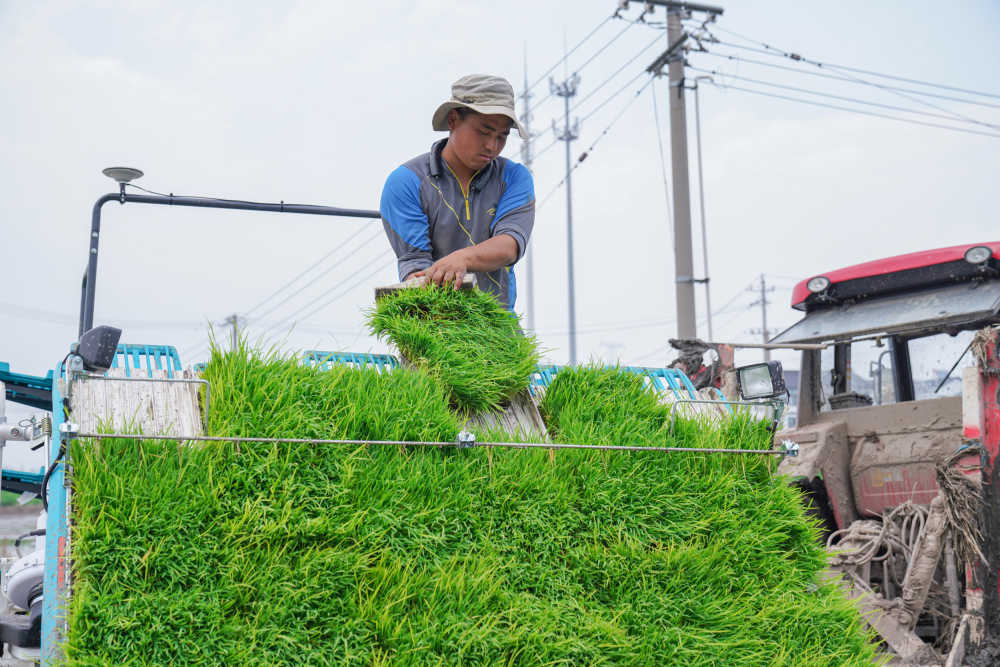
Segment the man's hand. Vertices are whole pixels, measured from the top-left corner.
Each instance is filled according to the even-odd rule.
[[[459,288],[466,273],[470,272],[493,271],[512,264],[516,261],[518,254],[517,242],[511,235],[500,234],[478,244],[452,252],[439,260],[426,269],[411,273],[407,279],[426,275],[427,281],[440,285],[453,284],[455,289]]]
[[[466,274],[469,270],[469,259],[467,249],[461,249],[447,255],[436,262],[425,270],[417,271],[409,275],[407,279],[423,276],[429,281],[439,285],[452,284],[455,289],[459,289]]]

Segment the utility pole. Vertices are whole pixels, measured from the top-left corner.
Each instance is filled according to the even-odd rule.
[[[644,0],[644,7],[649,8],[655,5],[665,6],[667,14],[667,33],[668,49],[646,70],[660,76],[664,65],[668,67],[672,176],[674,207],[675,286],[678,338],[693,338],[697,336],[695,313],[693,254],[692,242],[686,123],[685,66],[684,44],[689,35],[684,30],[681,21],[695,11],[707,13],[713,18],[724,13],[722,8],[703,4],[672,0]],[[627,8],[629,1],[619,1],[619,8]]]
[[[523,101],[523,112],[520,119],[521,126],[525,132],[526,136],[522,137],[521,150],[522,162],[533,177],[533,137],[530,127],[532,117],[530,105],[530,100],[533,96],[529,90],[527,62],[527,47],[524,43],[524,88],[520,97]],[[525,312],[527,323],[526,327],[529,332],[533,332],[535,327],[534,281],[533,260],[533,243],[529,238],[524,254],[524,258],[526,270],[527,293],[527,305]]]
[[[683,52],[677,52],[670,60],[668,65],[672,178],[674,205],[675,291],[679,339],[696,338],[696,332],[690,203],[686,124],[686,105],[684,81],[685,65]],[[675,44],[682,36],[681,10],[668,7],[668,43]]]
[[[767,287],[765,275],[760,273],[759,281],[759,285],[751,285],[747,290],[753,292],[759,292],[760,296],[758,300],[751,303],[751,307],[758,305],[761,307],[762,327],[758,331],[757,329],[751,330],[751,333],[760,333],[762,337],[762,343],[766,344],[769,340],[770,334],[767,324],[767,307],[770,303],[767,299],[767,293],[774,291],[774,287]],[[765,348],[763,351],[764,357],[764,361],[767,362],[771,360],[771,350]]]
[[[231,337],[231,348],[233,352],[238,348],[240,318],[238,314],[234,313],[223,321],[223,324],[232,326]]]
[[[558,140],[565,141],[566,145],[565,157],[566,161],[566,174],[565,179],[567,203],[567,242],[568,264],[568,298],[569,320],[569,365],[577,364],[576,338],[575,295],[572,220],[571,159],[571,142],[579,137],[579,119],[575,120],[570,126],[570,99],[576,95],[579,82],[579,75],[575,73],[561,83],[557,84],[550,78],[550,89],[552,93],[564,99],[564,124],[562,128],[557,128],[554,119],[552,124],[554,132]]]
[[[699,281],[704,283],[708,338],[709,342],[714,340],[712,328],[712,313],[710,295],[709,271],[707,237],[702,160],[700,124],[699,91],[698,81],[706,79],[711,81],[711,77],[701,76],[695,78],[694,87],[696,130],[696,140],[698,163],[698,173],[700,208],[703,258],[703,278]]]

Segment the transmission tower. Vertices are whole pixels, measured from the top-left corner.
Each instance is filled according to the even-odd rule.
[[[751,329],[750,334],[760,334],[762,337],[762,343],[768,344],[771,332],[768,328],[767,321],[767,307],[770,303],[767,299],[767,294],[776,290],[773,286],[767,288],[765,275],[761,274],[759,278],[759,284],[752,284],[747,291],[755,292],[759,292],[760,298],[749,305],[752,307],[759,305],[761,309],[762,325],[760,329]],[[771,360],[771,350],[766,348],[763,350],[765,363]]]
[[[530,92],[528,78],[526,45],[525,43],[524,64],[524,88],[520,97],[523,102],[523,111],[520,118],[520,122],[525,134],[522,138],[521,149],[521,157],[523,163],[533,177],[533,135],[530,128],[532,117],[530,101],[533,96]],[[529,236],[524,255],[526,271],[527,295],[527,306],[525,310],[528,331],[534,332],[535,326],[534,282],[533,259],[533,244]]]
[[[579,82],[579,75],[575,73],[558,84],[550,78],[550,92],[564,99],[564,123],[561,128],[557,127],[555,119],[552,123],[552,127],[557,139],[565,142],[566,173],[565,178],[566,192],[568,276],[569,345],[569,365],[577,364],[576,339],[575,295],[572,219],[571,158],[571,142],[579,137],[579,122],[577,118],[570,126],[570,99],[576,95]]]

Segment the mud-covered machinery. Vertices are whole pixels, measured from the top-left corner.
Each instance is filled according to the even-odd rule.
[[[804,280],[793,291],[793,307],[807,313],[803,319],[770,341],[775,344],[804,347],[799,378],[796,427],[779,433],[775,439],[800,444],[801,457],[783,461],[779,469],[808,495],[811,506],[825,526],[835,572],[842,574],[845,587],[869,613],[865,615],[890,648],[905,660],[925,664],[959,664],[966,651],[989,651],[987,639],[1000,631],[998,572],[1000,565],[1000,525],[996,508],[1000,498],[1000,481],[995,473],[1000,437],[1000,242],[903,255],[833,271]]]

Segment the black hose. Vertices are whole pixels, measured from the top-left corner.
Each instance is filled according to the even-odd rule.
[[[21,541],[25,538],[30,537],[44,536],[46,533],[46,529],[36,529],[21,535],[16,538],[14,542],[14,548],[17,549],[20,545]]]
[[[54,460],[50,465],[42,479],[40,491],[40,497],[45,511],[48,512],[47,489],[49,480],[55,469],[55,467],[61,463],[61,459],[64,455],[66,450],[65,443],[61,443],[60,447]]]

